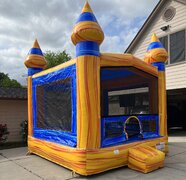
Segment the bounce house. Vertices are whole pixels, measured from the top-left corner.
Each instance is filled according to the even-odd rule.
[[[148,46],[144,61],[135,57],[130,54],[123,54],[101,53],[99,47],[104,39],[104,34],[93,13],[87,1],[73,29],[71,37],[73,43],[76,47],[76,57],[69,61],[49,69],[43,70],[47,63],[37,41],[35,41],[24,63],[28,69],[28,149],[29,153],[33,153],[67,168],[81,175],[90,175],[98,173],[123,166],[127,166],[133,169],[146,173],[154,170],[163,167],[165,155],[168,151],[168,144],[166,114],[165,63],[167,59],[167,53],[154,33],[149,46]]]

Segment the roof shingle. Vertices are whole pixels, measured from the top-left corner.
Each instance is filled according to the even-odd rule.
[[[4,87],[0,87],[0,99],[27,99],[27,89],[25,88],[16,88]]]

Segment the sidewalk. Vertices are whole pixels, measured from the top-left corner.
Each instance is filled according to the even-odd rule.
[[[25,156],[26,152],[27,152],[27,148],[17,148],[5,150],[0,150],[0,180],[60,180],[86,179],[117,180],[130,180],[162,180],[186,180],[186,136],[173,136],[169,138],[169,153],[165,161],[165,167],[159,170],[152,172],[148,174],[143,174],[132,170],[126,167],[124,167],[96,175],[88,177],[78,176],[73,178],[71,171],[46,160],[35,155]]]

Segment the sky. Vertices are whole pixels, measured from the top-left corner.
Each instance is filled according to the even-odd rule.
[[[27,69],[24,65],[24,60],[36,37],[38,39],[40,46],[43,52],[50,50],[55,52],[64,50],[74,58],[75,52],[75,48],[70,39],[72,30],[86,0],[7,0],[0,0],[0,71],[10,75],[9,77],[18,81],[23,85],[26,85],[26,81]],[[89,3],[98,21],[104,32],[105,38],[100,48],[102,52],[110,52],[123,53],[137,33],[158,2],[158,0],[89,0]]]

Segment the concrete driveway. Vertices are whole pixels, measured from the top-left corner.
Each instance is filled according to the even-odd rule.
[[[17,148],[5,150],[0,150],[0,180],[58,180],[89,179],[98,179],[105,180],[103,179],[112,180],[118,179],[127,180],[161,180],[186,180],[186,136],[177,135],[169,137],[169,149],[170,151],[165,161],[165,167],[159,170],[152,172],[148,174],[143,174],[139,172],[134,171],[126,167],[121,168],[110,171],[96,175],[88,177],[79,176],[73,177],[71,171],[55,164],[37,156],[36,155],[26,156],[27,148],[23,147],[24,148]]]

